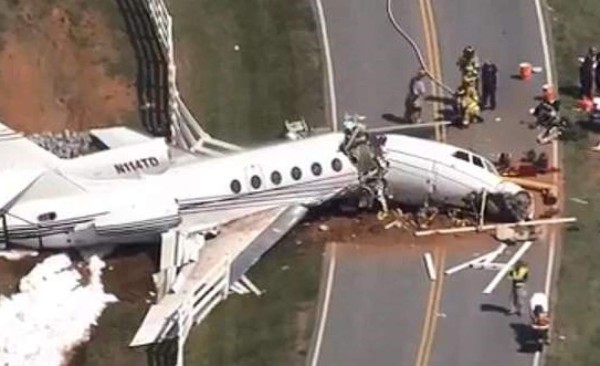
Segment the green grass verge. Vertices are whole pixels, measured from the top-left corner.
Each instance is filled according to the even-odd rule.
[[[566,215],[578,216],[577,230],[567,230],[564,236],[558,282],[558,303],[555,310],[556,321],[555,328],[556,333],[566,338],[556,341],[550,349],[547,362],[548,366],[583,366],[600,365],[600,267],[597,263],[600,259],[600,247],[598,243],[600,208],[600,175],[597,171],[599,155],[586,150],[598,137],[587,136],[579,133],[580,140],[566,144],[564,150],[566,189],[565,197]],[[549,0],[550,9],[549,14],[552,24],[555,58],[558,70],[559,86],[565,106],[572,106],[578,96],[578,63],[576,57],[584,54],[591,45],[599,45],[597,26],[600,21],[600,8],[595,0]],[[590,203],[585,205],[568,200],[575,197],[586,200]],[[582,116],[572,115],[575,119]]]
[[[232,295],[223,303],[219,305],[203,323],[191,332],[186,350],[186,364],[195,365],[224,365],[257,366],[304,365],[310,344],[310,339],[315,321],[323,244],[303,242],[300,246],[296,244],[296,239],[293,234],[269,253],[267,257],[249,272],[249,278],[260,288],[267,291],[261,296],[248,295],[242,296]]]
[[[309,1],[253,0],[171,0],[170,5],[174,20],[174,31],[176,42],[175,52],[178,63],[178,80],[183,97],[194,114],[209,133],[221,138],[244,144],[251,144],[273,139],[282,132],[284,120],[304,116],[312,126],[324,125],[323,79],[315,21]],[[235,45],[240,46],[238,51],[234,50]]]

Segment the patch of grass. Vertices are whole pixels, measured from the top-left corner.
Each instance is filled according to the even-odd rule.
[[[170,5],[174,20],[176,44],[175,53],[178,60],[179,83],[183,97],[195,115],[208,132],[218,137],[245,144],[265,141],[276,137],[282,132],[284,120],[304,116],[311,125],[323,125],[325,117],[322,91],[323,83],[316,26],[309,1],[251,0],[173,0]],[[237,44],[240,50],[233,49]]]
[[[579,217],[575,229],[567,230],[564,236],[558,282],[558,303],[555,310],[556,317],[555,332],[566,337],[564,341],[556,341],[550,350],[547,365],[552,366],[587,366],[600,364],[600,267],[597,262],[600,257],[600,248],[598,244],[600,208],[600,176],[598,172],[600,156],[587,150],[592,142],[582,132],[578,141],[567,143],[564,149],[566,188],[565,197],[566,215]],[[557,65],[559,80],[559,86],[565,106],[572,106],[578,94],[578,63],[576,57],[585,53],[588,47],[599,43],[597,25],[600,21],[600,11],[595,0],[548,0],[551,9],[548,14],[552,24],[555,58]],[[568,200],[574,197],[584,199],[590,203],[585,205]],[[571,113],[574,119],[581,117]]]
[[[293,234],[275,248],[256,266],[249,272],[249,278],[260,288],[267,291],[261,296],[247,295],[243,296],[231,295],[224,303],[220,304],[200,326],[192,330],[186,350],[186,364],[197,365],[260,366],[301,365],[305,364],[316,314],[316,302],[319,288],[321,261],[323,249],[321,244],[303,242],[297,246],[295,235]]]

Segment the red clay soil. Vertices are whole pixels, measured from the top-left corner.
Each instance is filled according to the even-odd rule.
[[[73,9],[66,10],[57,4],[53,5],[37,0],[21,0],[13,7],[4,5],[7,14],[3,20],[2,49],[0,53],[0,115],[3,122],[20,131],[31,132],[60,131],[66,129],[79,130],[91,127],[115,125],[123,122],[131,112],[135,111],[136,99],[133,79],[127,80],[120,76],[109,75],[107,69],[109,63],[116,64],[119,55],[113,41],[113,31],[101,14],[91,10],[81,11],[74,15]]]

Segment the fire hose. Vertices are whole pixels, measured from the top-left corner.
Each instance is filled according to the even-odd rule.
[[[454,95],[454,91],[433,75],[426,66],[422,53],[420,49],[414,40],[399,24],[392,11],[391,0],[387,0],[387,13],[388,17],[394,28],[409,44],[413,50],[420,65],[430,79],[438,85],[447,92]]]

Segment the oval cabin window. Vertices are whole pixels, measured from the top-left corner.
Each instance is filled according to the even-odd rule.
[[[282,178],[281,174],[277,171],[273,171],[271,174],[271,181],[274,185],[278,185],[281,183],[282,179]]]
[[[230,188],[233,193],[237,194],[241,192],[241,183],[237,180],[233,180],[230,185]]]
[[[49,212],[41,214],[38,217],[38,221],[41,222],[48,221],[52,221],[56,219],[56,213],[54,212]]]
[[[251,177],[251,181],[250,181],[252,188],[256,189],[260,188],[262,182],[260,178],[260,177],[259,177],[255,175]]]
[[[342,163],[340,159],[336,158],[335,157],[332,161],[331,165],[332,169],[336,172],[340,172],[342,169]]]
[[[318,163],[313,163],[311,167],[311,169],[312,173],[316,176],[320,176],[322,172],[322,168],[320,164]]]
[[[302,174],[301,170],[297,167],[293,167],[291,171],[291,175],[294,180],[299,180],[302,176]]]

